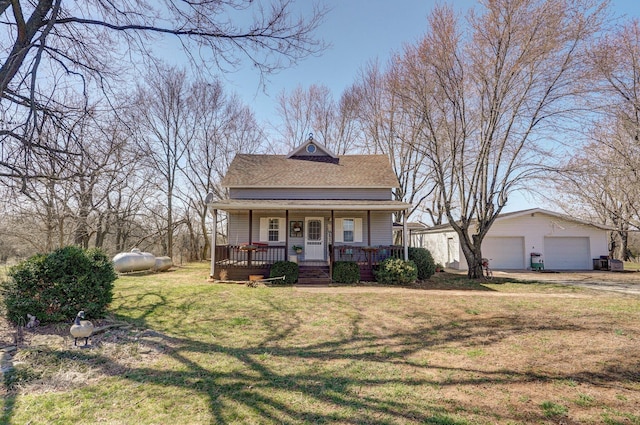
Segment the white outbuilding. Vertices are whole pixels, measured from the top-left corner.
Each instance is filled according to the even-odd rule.
[[[491,268],[499,270],[523,270],[542,267],[546,270],[593,270],[595,259],[608,256],[608,237],[611,227],[595,224],[547,210],[537,208],[501,214],[496,219],[482,243],[482,251],[483,257],[490,259]],[[419,231],[411,232],[411,246],[429,248],[436,263],[440,263],[449,268],[464,270],[469,269],[461,249],[458,235],[448,223]]]

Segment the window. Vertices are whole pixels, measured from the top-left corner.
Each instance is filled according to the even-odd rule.
[[[335,242],[338,243],[342,242],[347,243],[359,243],[363,241],[363,227],[362,218],[355,217],[357,218],[335,218]]]
[[[286,235],[286,222],[284,218],[276,217],[261,217],[259,227],[259,240],[262,242],[284,242]]]
[[[279,224],[279,219],[275,218],[270,218],[268,222],[268,241],[272,242],[276,242],[279,241],[279,231],[280,233]]]
[[[315,153],[316,151],[316,146],[313,144],[311,143],[307,145],[306,150],[309,153]]]
[[[343,241],[346,242],[354,242],[354,231],[355,227],[354,223],[354,219],[350,218],[347,218],[343,219]]]
[[[322,228],[322,224],[320,220],[308,220],[308,230],[307,237],[308,241],[322,241],[322,234],[321,232]]]

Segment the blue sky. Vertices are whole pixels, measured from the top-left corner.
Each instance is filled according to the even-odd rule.
[[[254,69],[248,66],[234,73],[224,74],[223,79],[228,92],[236,92],[246,104],[252,107],[258,120],[269,134],[273,131],[272,126],[278,124],[277,109],[277,96],[283,90],[289,91],[300,85],[305,89],[313,84],[326,85],[331,91],[334,99],[338,100],[344,90],[353,83],[360,70],[369,62],[377,59],[382,63],[386,62],[392,53],[401,50],[404,44],[412,44],[421,38],[426,30],[427,17],[434,6],[447,1],[429,0],[320,0],[331,9],[317,35],[331,46],[321,56],[307,58],[294,67],[270,76],[265,87],[259,85],[260,78]],[[510,199],[505,212],[535,207],[553,208],[524,193],[516,193]],[[615,16],[640,17],[640,5],[637,0],[611,0],[611,9]],[[477,0],[453,0],[448,2],[461,12],[478,5]],[[311,9],[311,0],[297,0],[294,6],[294,12],[304,16]],[[181,55],[170,47],[171,56]]]
[[[250,69],[244,69],[236,73],[225,76],[228,89],[237,92],[254,110],[259,121],[264,123],[269,131],[268,123],[276,124],[278,120],[276,113],[276,98],[283,89],[288,91],[299,85],[305,88],[313,84],[320,84],[329,87],[335,99],[339,99],[342,92],[353,83],[360,69],[370,61],[378,59],[383,63],[389,58],[392,52],[400,50],[404,44],[418,41],[426,30],[426,18],[433,7],[441,2],[433,0],[326,0],[323,2],[332,9],[321,28],[318,35],[332,46],[319,57],[308,58],[295,67],[271,76],[265,88],[261,90],[258,86],[258,76]],[[536,207],[554,208],[525,193],[516,193],[511,196],[505,212]],[[611,0],[612,12],[617,16],[640,17],[640,5],[637,0]],[[456,9],[463,11],[478,4],[476,0],[456,0],[452,2]],[[302,14],[309,5],[307,0],[300,0],[297,6]]]
[[[259,90],[257,75],[248,68],[226,77],[230,89],[240,94],[245,101],[253,107],[259,120],[277,122],[275,115],[276,101],[278,95],[283,89],[288,91],[300,85],[305,88],[313,84],[325,85],[331,90],[335,100],[339,99],[343,91],[354,82],[360,69],[370,61],[379,59],[383,64],[394,51],[399,51],[404,44],[418,41],[425,31],[427,15],[437,2],[434,0],[324,0],[324,4],[331,9],[318,33],[331,47],[319,57],[307,58],[295,67],[271,76],[264,90]],[[457,0],[455,8],[476,4],[474,0]],[[303,13],[309,8],[307,0],[301,0],[296,11]]]
[[[332,46],[319,57],[312,57],[304,60],[294,68],[283,70],[279,74],[270,76],[266,86],[262,91],[258,86],[259,79],[254,70],[247,68],[224,76],[229,90],[237,92],[247,104],[251,105],[260,121],[278,122],[275,115],[277,95],[283,90],[290,90],[299,85],[305,88],[313,84],[321,84],[330,88],[336,101],[345,89],[353,83],[360,69],[370,61],[377,59],[384,63],[394,51],[399,51],[403,45],[419,40],[426,30],[426,20],[432,8],[443,1],[431,0],[323,0],[331,10],[317,34]],[[640,3],[636,0],[612,0],[612,11],[617,15],[640,17]],[[463,11],[478,4],[477,0],[455,0],[451,2],[457,10]],[[309,10],[310,0],[299,0],[296,6],[296,12],[303,14]]]

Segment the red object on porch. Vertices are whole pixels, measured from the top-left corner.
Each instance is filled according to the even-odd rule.
[[[266,252],[266,247],[269,247],[268,243],[267,243],[254,242],[250,244],[248,243],[241,243],[240,245],[241,249],[251,250],[256,251],[262,252]],[[253,247],[253,249],[245,248],[242,247]]]

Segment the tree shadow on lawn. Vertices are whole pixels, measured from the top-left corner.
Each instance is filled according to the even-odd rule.
[[[627,368],[623,359],[612,357],[605,363],[616,367],[604,367],[599,371],[578,371],[567,373],[520,371],[505,368],[487,370],[419,362],[412,356],[425,349],[435,351],[454,345],[471,349],[479,345],[490,347],[509,337],[535,331],[581,331],[574,325],[553,324],[537,325],[512,317],[475,318],[430,326],[423,326],[414,331],[395,332],[383,337],[366,333],[361,316],[351,318],[350,336],[338,339],[294,346],[288,340],[304,323],[294,315],[284,324],[277,322],[272,332],[249,346],[233,346],[205,341],[179,334],[172,336],[150,330],[144,331],[138,341],[172,358],[181,367],[163,370],[142,365],[124,367],[107,356],[88,350],[69,349],[52,352],[57,357],[88,363],[106,375],[116,376],[136,383],[170,387],[199,392],[207,397],[214,423],[228,423],[231,417],[241,420],[243,414],[259,417],[261,422],[290,424],[309,423],[367,423],[377,425],[393,423],[466,424],[467,419],[455,419],[461,415],[478,416],[487,421],[522,421],[521,412],[505,413],[500,418],[495,411],[482,411],[482,404],[475,404],[471,401],[452,404],[439,400],[426,399],[420,402],[387,394],[397,386],[408,392],[418,391],[422,388],[463,387],[473,388],[490,385],[572,380],[600,385],[625,379],[640,380],[636,366]],[[159,295],[134,322],[144,328],[147,316],[166,301]],[[1,423],[8,423],[16,400],[11,397],[6,401]],[[527,422],[538,423],[548,420],[541,411],[527,413]],[[236,365],[233,370],[223,371],[211,366],[221,360],[231,361]],[[417,377],[407,377],[388,367],[424,371]],[[368,370],[361,373],[341,372],[359,363]],[[437,378],[439,374],[454,376],[445,380]],[[137,299],[146,304],[154,296]],[[289,361],[292,367],[283,367]]]
[[[10,424],[10,419],[15,406],[16,399],[18,394],[12,393],[3,395],[2,413],[0,416],[0,424]],[[5,387],[6,385],[6,375],[5,378]]]
[[[484,291],[496,291],[485,285],[489,284],[500,284],[513,282],[513,279],[495,276],[489,280],[485,278],[471,279],[464,273],[437,272],[428,279],[423,281],[419,281],[409,287],[420,289],[455,290]]]

